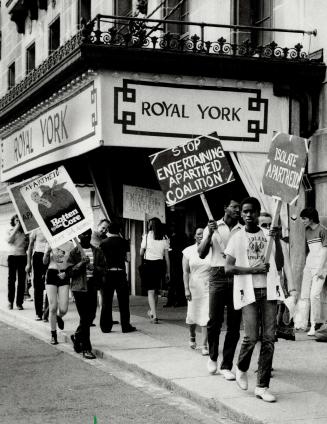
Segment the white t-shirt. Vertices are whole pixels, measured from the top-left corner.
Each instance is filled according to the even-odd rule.
[[[268,242],[264,232],[261,230],[255,233],[250,233],[246,231],[245,232],[248,241],[246,253],[250,268],[260,264],[265,264],[265,255],[266,247]],[[236,264],[237,266],[238,247],[236,243],[237,238],[233,237],[232,236],[224,253],[236,259]],[[266,274],[251,274],[254,289],[255,288],[263,288],[267,287],[267,279]]]
[[[141,248],[146,249],[144,257],[147,260],[161,260],[164,258],[165,252],[169,250],[169,239],[166,237],[161,240],[155,240],[154,237],[153,231],[151,231],[147,234],[144,234],[142,238]]]

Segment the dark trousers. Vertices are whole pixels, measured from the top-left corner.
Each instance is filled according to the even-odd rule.
[[[225,272],[223,267],[211,267],[209,283],[209,320],[207,325],[209,352],[211,360],[217,361],[219,350],[219,340],[221,329],[224,319],[225,305],[227,308],[227,330],[224,343],[223,354],[223,360],[221,365],[221,369],[227,369],[231,370],[233,366],[233,361],[236,348],[240,335],[241,311],[234,310],[233,301],[233,279],[226,277]]]
[[[97,288],[93,285],[95,284],[88,283],[88,293],[90,314],[91,324],[92,324],[95,319],[96,315],[97,308],[98,302],[98,297]]]
[[[89,297],[88,292],[83,292],[73,291],[73,295],[75,300],[75,304],[80,318],[79,324],[75,332],[75,343],[81,347],[82,351],[91,351],[92,349],[90,338],[90,326],[92,322],[91,315],[92,317],[92,309],[90,305],[90,301]]]
[[[32,261],[33,269],[33,275],[34,297],[34,302],[36,315],[42,319],[43,307],[43,295],[45,287],[45,275],[47,266],[43,264],[43,252],[34,252]]]
[[[256,301],[243,307],[244,337],[241,348],[238,361],[238,368],[245,373],[249,368],[252,355],[256,343],[261,339],[261,346],[258,363],[257,384],[258,387],[269,387],[274,350],[276,326],[277,301],[267,301],[267,291],[264,287],[263,289],[254,289]],[[259,335],[260,326],[262,330],[261,338]]]
[[[15,285],[17,276],[17,287],[16,306],[22,306],[24,301],[26,274],[25,268],[27,263],[27,259],[26,255],[14,256],[16,255],[9,255],[8,258],[8,303],[13,304],[15,299],[16,287]]]
[[[116,290],[117,295],[120,314],[120,319],[122,330],[128,329],[130,325],[129,296],[129,288],[126,276],[125,271],[108,271],[105,284],[101,290],[102,296],[102,305],[100,319],[100,327],[103,332],[110,332],[112,328],[112,305],[114,293]]]

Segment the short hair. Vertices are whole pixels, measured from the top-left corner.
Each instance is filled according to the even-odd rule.
[[[228,197],[227,197],[224,202],[224,206],[227,207],[231,204],[232,200],[233,201],[238,204],[239,204],[239,200],[236,200],[236,198],[232,196]]]
[[[301,211],[300,216],[302,218],[306,218],[310,219],[315,223],[319,223],[320,221],[318,212],[315,208],[311,207],[306,207],[308,208],[305,208]]]
[[[10,224],[13,228],[15,225],[15,221],[17,217],[18,219],[18,215],[16,214],[12,216],[10,220]]]
[[[261,211],[261,205],[258,199],[254,197],[248,197],[244,199],[243,199],[240,205],[240,209],[242,210],[243,206],[246,204],[251,204],[256,211],[260,213]]]
[[[110,221],[108,230],[110,234],[119,234],[120,232],[120,225],[116,222],[111,222]]]
[[[98,224],[98,226],[102,224],[103,223],[107,223],[109,226],[110,222],[108,219],[104,218],[105,219],[101,219]]]

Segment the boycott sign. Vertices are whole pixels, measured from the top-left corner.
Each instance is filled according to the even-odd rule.
[[[164,223],[166,222],[165,215],[165,200],[164,196],[162,192],[158,190],[153,190],[145,188],[123,185],[123,217],[126,218],[143,221],[145,218],[145,214],[151,217],[157,217]]]
[[[171,206],[179,202],[233,181],[234,177],[224,152],[217,134],[215,133],[208,136],[204,136],[191,140],[184,144],[160,152],[150,156],[151,161],[162,190],[165,194],[167,206]]]
[[[23,186],[20,190],[24,199],[39,225],[40,228],[52,248],[57,247],[80,234],[90,228],[90,223],[86,216],[81,198],[75,186],[69,176],[65,168],[62,166],[53,171],[34,180]]]
[[[19,183],[13,184],[7,187],[7,190],[15,208],[16,212],[19,217],[24,233],[28,233],[39,227],[39,225],[35,219],[30,209],[24,199],[20,191],[21,187],[22,187],[36,178],[36,177],[27,180],[23,180],[25,181]]]
[[[282,133],[278,133],[273,139],[269,152],[262,182],[262,192],[290,204],[294,203],[298,197],[298,193],[304,170],[307,158],[308,150],[308,144],[306,139],[292,135]]]

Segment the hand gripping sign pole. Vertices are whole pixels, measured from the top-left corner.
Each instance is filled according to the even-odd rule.
[[[200,196],[201,200],[208,217],[208,219],[214,221],[213,215],[212,214],[208,203],[204,193],[201,193]],[[224,252],[224,251],[226,247],[218,231],[218,229],[216,229],[215,232],[217,240],[222,252]]]
[[[299,190],[304,171],[308,153],[308,140],[297,136],[281,133],[277,133],[273,138],[268,155],[261,186],[261,191],[265,194],[277,199],[277,203],[272,222],[273,227],[277,226],[281,208],[283,202],[290,204],[294,204],[297,200],[299,196]],[[273,237],[270,237],[265,256],[266,263],[270,258],[273,242]]]

